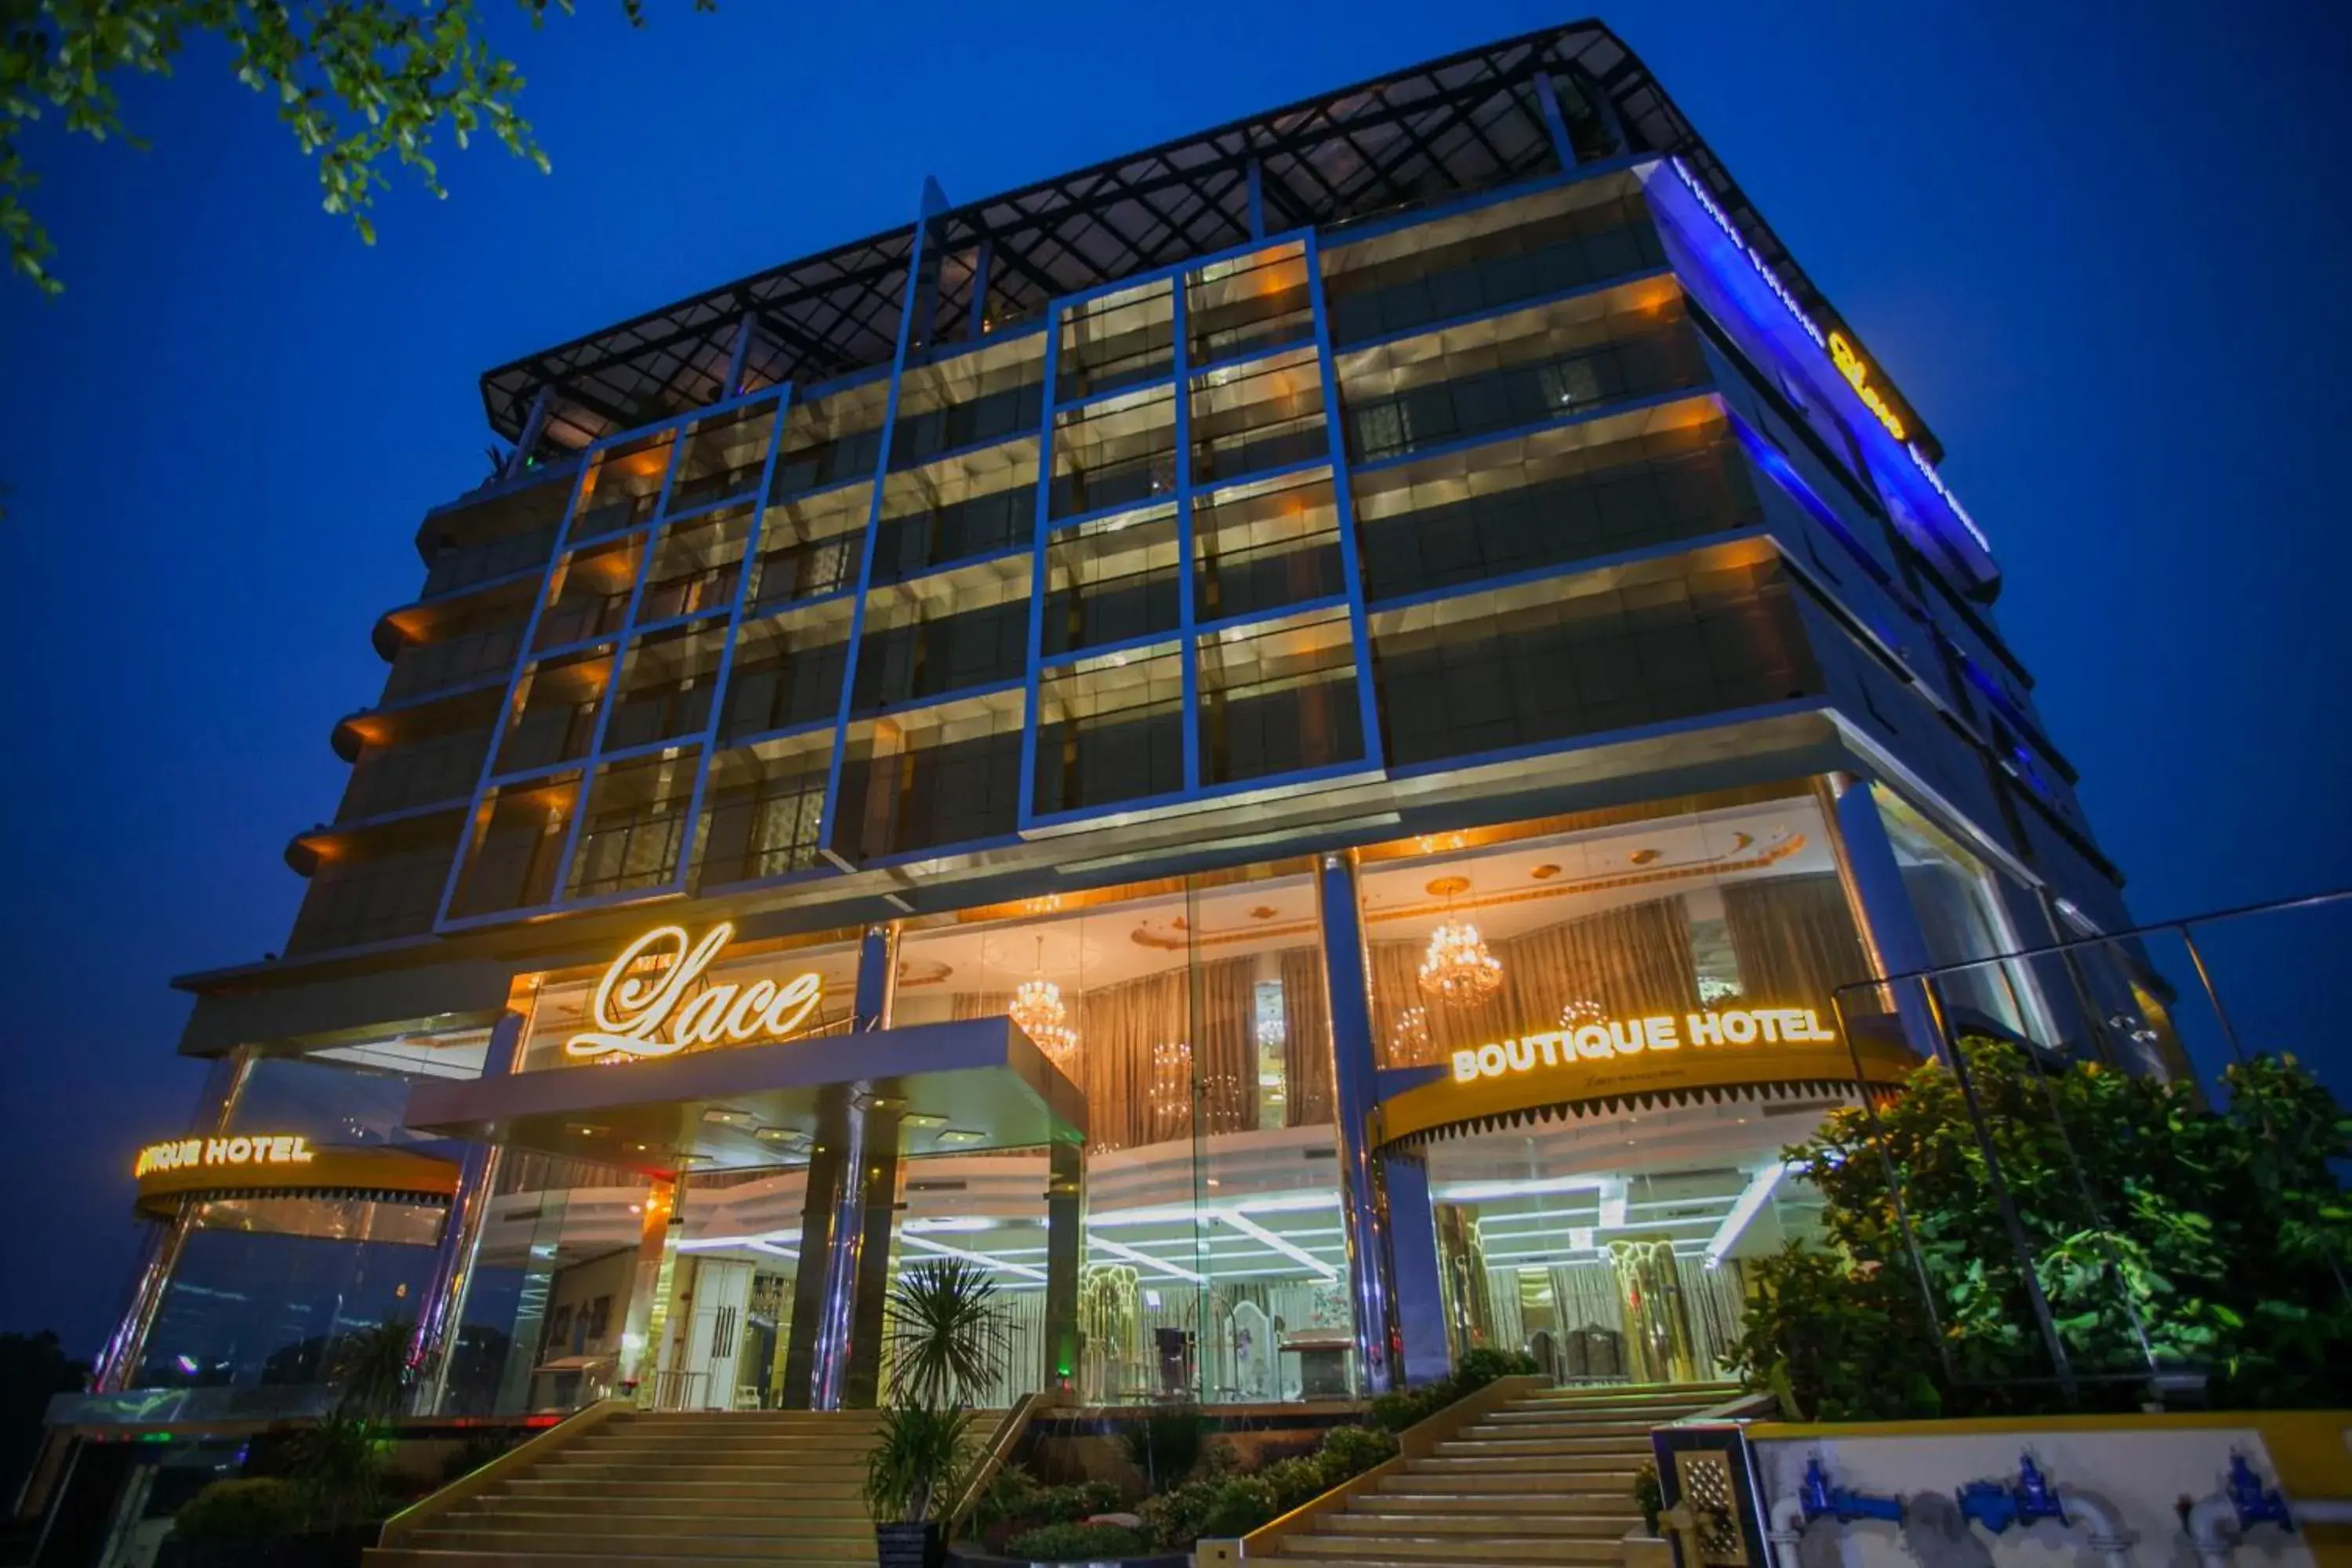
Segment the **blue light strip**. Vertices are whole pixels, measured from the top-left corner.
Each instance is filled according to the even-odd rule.
[[[848,633],[842,687],[835,719],[835,743],[832,751],[818,827],[818,854],[846,871],[856,868],[832,847],[866,607],[897,419],[930,220],[948,205],[936,183],[927,179],[908,259],[905,289],[898,328],[866,523],[862,538],[857,588]]]
[[[1064,310],[1057,306],[1048,306],[1041,398],[1041,422],[1032,544],[1032,574],[1024,688],[1024,730],[1015,829],[1024,834],[1036,824],[1034,809],[1037,746],[1040,742],[1042,714],[1041,690],[1044,663],[1042,632],[1045,601],[1050,589],[1051,495],[1055,464],[1056,383]]]
[[[1803,308],[1770,266],[1748,240],[1681,158],[1676,156],[1664,160],[1695,200],[1738,250],[1770,292],[1779,300],[1815,347],[1826,354],[1830,350],[1829,336]],[[1897,440],[1915,468],[1977,545],[1990,559],[1992,549],[1984,532],[1951,492],[1916,441]],[[1843,383],[1847,378],[1840,372],[1835,378]]]
[[[1180,671],[1181,709],[1185,717],[1181,737],[1182,758],[1182,791],[1191,795],[1202,787],[1202,762],[1200,752],[1201,710],[1193,563],[1195,559],[1191,415],[1192,386],[1190,374],[1187,271],[1171,277],[1172,360],[1176,391],[1174,414],[1174,489],[1179,552],[1179,642],[1183,656]]]
[[[702,748],[683,824],[677,868],[667,886],[671,891],[685,892],[694,871],[693,850],[711,773],[726,721],[726,700],[756,570],[768,509],[767,493],[792,406],[792,385],[787,382],[779,394],[766,460],[762,464],[741,557],[735,601],[730,612],[726,640],[714,679],[709,717],[702,736]]]
[[[1346,584],[1363,744],[1362,767],[1375,772],[1384,768],[1384,745],[1380,727],[1363,576],[1360,563],[1343,407],[1334,361],[1318,240],[1311,230],[1306,237],[1306,260],[1318,368],[1322,379],[1324,405],[1343,577]]]

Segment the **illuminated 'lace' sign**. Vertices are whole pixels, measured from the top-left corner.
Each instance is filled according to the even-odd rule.
[[[1569,1029],[1538,1032],[1452,1053],[1453,1081],[1465,1083],[1566,1066],[1680,1049],[1686,1044],[1696,1047],[1833,1042],[1837,1034],[1821,1025],[1815,1009],[1754,1008],[1725,1011],[1598,1021]]]
[[[789,1037],[806,1022],[821,1002],[822,977],[810,971],[779,984],[763,977],[746,985],[706,983],[704,974],[735,932],[731,922],[720,922],[695,942],[682,926],[665,926],[647,932],[623,949],[599,981],[591,1001],[592,1027],[567,1039],[565,1052],[574,1058],[646,1058],[670,1055],[695,1046],[731,1044]]]

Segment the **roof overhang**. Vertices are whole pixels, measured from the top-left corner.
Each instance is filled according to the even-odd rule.
[[[467,1080],[420,1080],[411,1090],[404,1122],[416,1131],[582,1159],[660,1176],[714,1169],[771,1167],[802,1161],[854,1100],[898,1121],[903,1153],[961,1153],[1084,1141],[1087,1122],[1084,1097],[1010,1019],[996,1016]]]

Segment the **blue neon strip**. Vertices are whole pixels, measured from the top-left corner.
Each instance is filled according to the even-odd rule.
[[[1192,455],[1191,440],[1191,395],[1187,271],[1176,275],[1171,286],[1172,349],[1176,390],[1174,418],[1175,466],[1174,481],[1179,552],[1179,643],[1184,653],[1180,668],[1181,710],[1186,718],[1181,731],[1183,792],[1197,793],[1202,783],[1199,668],[1194,574],[1196,555],[1192,499]]]
[[[1045,313],[1046,334],[1036,491],[1034,502],[1030,599],[1024,680],[1024,710],[1015,829],[1025,830],[1032,825],[1041,718],[1043,616],[1051,584],[1049,546],[1051,498],[1055,460],[1055,441],[1057,421],[1054,393],[1057,375],[1063,310],[1050,302]]]
[[[761,466],[760,479],[740,558],[735,601],[728,614],[728,628],[714,681],[709,716],[701,738],[701,751],[682,825],[678,859],[669,884],[676,891],[686,892],[694,875],[693,858],[709,785],[726,724],[726,707],[732,671],[748,608],[768,510],[764,500],[782,446],[793,402],[792,386],[788,382],[779,391],[767,455]]]
[[[911,246],[876,463],[871,481],[873,487],[862,539],[856,598],[849,628],[841,693],[835,719],[836,741],[831,755],[818,826],[818,855],[846,870],[855,868],[832,848],[856,679],[862,653],[863,628],[896,424],[923,263],[937,186],[927,182]]]
[[[1325,419],[1329,446],[1341,562],[1349,613],[1365,765],[1375,772],[1384,767],[1385,742],[1380,728],[1374,670],[1352,499],[1351,472],[1347,450],[1345,410],[1334,363],[1318,240],[1310,233],[1307,237],[1307,260],[1318,368],[1322,379]]]
[[[565,512],[519,643],[516,660],[508,677],[467,816],[436,912],[434,926],[436,931],[457,929],[449,913],[454,896],[488,820],[496,761],[514,718],[519,684],[534,662],[531,647],[541,615],[549,602],[554,575],[565,563],[571,531],[595,468],[594,458],[612,443],[608,441],[593,446],[583,453]]]

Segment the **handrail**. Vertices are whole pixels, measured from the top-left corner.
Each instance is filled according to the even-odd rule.
[[[1060,1404],[1061,1389],[1028,1392],[1003,1413],[957,1500],[944,1521],[949,1538],[974,1509],[1019,1442],[1034,1415],[1041,1408]]]
[[[390,1517],[381,1526],[377,1545],[390,1548],[401,1537],[436,1520],[522,1468],[538,1462],[550,1452],[595,1429],[613,1415],[634,1407],[626,1399],[605,1399],[585,1406],[482,1466],[452,1481]]]

